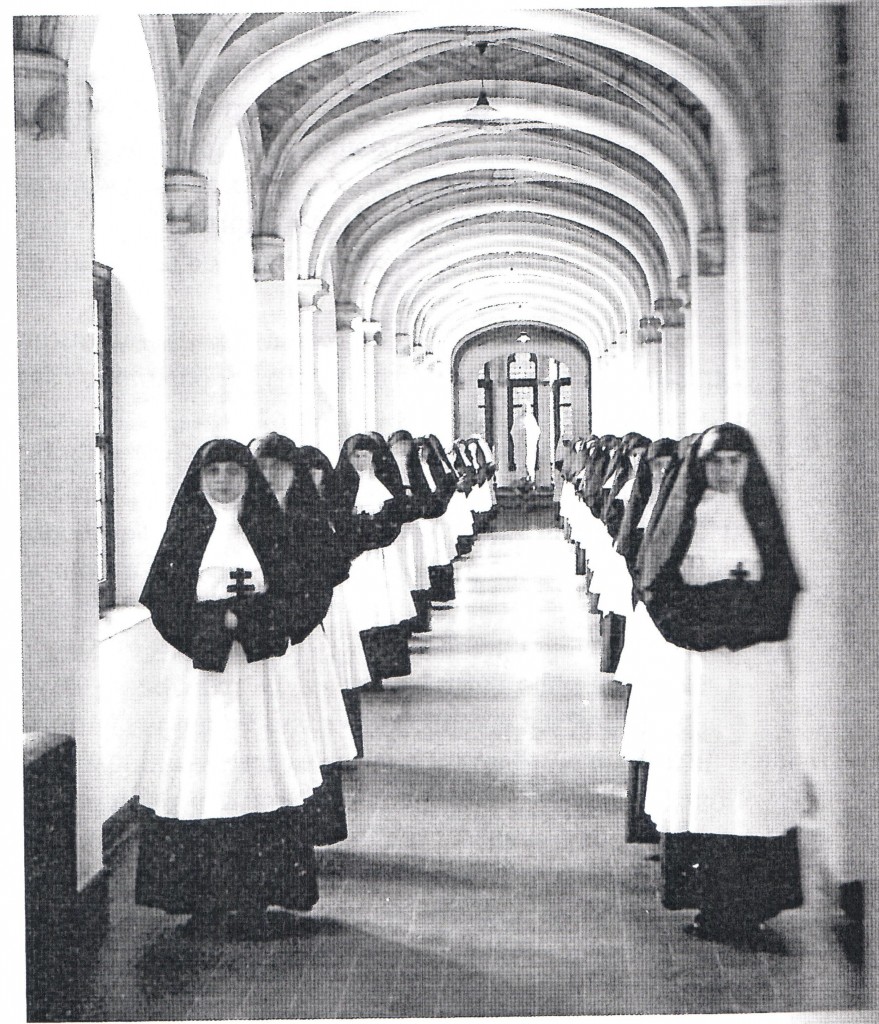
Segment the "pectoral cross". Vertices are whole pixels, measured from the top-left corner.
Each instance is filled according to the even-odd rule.
[[[744,569],[742,561],[737,563],[737,567],[729,572],[730,577],[740,582],[744,582],[746,578],[750,576],[750,572]]]
[[[255,591],[255,585],[251,584],[245,584],[243,580],[252,578],[253,573],[244,569],[239,567],[229,573],[229,577],[235,582],[226,588],[228,593],[233,594],[237,597],[244,597],[247,593]]]

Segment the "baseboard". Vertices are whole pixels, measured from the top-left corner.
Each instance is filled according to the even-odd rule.
[[[102,840],[103,862],[105,870],[112,871],[126,851],[129,844],[136,835],[137,824],[140,808],[139,797],[135,796],[130,799],[105,821],[102,827]]]

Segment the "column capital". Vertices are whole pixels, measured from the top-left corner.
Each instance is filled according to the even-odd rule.
[[[404,332],[398,332],[395,336],[395,350],[397,355],[408,356],[412,354],[412,343],[411,334]]]
[[[273,235],[252,235],[252,243],[253,265],[254,278],[255,282],[281,281],[285,280],[285,238]]]
[[[662,328],[679,328],[684,326],[684,315],[682,311],[684,304],[682,299],[672,296],[658,297],[654,302],[654,311],[660,316]]]
[[[165,172],[165,200],[167,229],[174,234],[187,234],[206,233],[212,224],[216,231],[219,194],[217,189],[210,186],[205,175],[187,170],[172,169]]]
[[[336,329],[339,331],[346,331],[359,332],[363,329],[364,320],[362,312],[356,304],[349,302],[342,302],[336,304]]]
[[[365,344],[380,344],[382,339],[381,334],[381,323],[370,319],[364,321],[363,325],[364,337]]]
[[[662,322],[657,316],[650,316],[642,317],[639,322],[638,335],[638,340],[643,344],[655,344],[662,343],[663,339],[662,332]]]
[[[318,297],[324,293],[324,282],[318,278],[300,279],[296,282],[297,286],[298,302],[300,309],[315,309]]]
[[[778,170],[773,167],[753,172],[749,177],[747,187],[747,211],[748,231],[756,233],[772,233],[779,231],[781,216],[781,196],[782,184]]]
[[[424,360],[426,353],[423,345],[418,341],[414,341],[411,348],[411,354],[413,361],[417,364],[421,364]]]
[[[719,228],[708,228],[700,231],[697,240],[697,259],[699,276],[723,276],[725,269],[725,247],[723,230]]]
[[[691,308],[691,277],[688,272],[679,276],[676,283],[677,291],[680,297],[684,308]]]
[[[66,61],[50,53],[31,50],[15,50],[14,55],[14,122],[16,132],[32,139],[39,140],[66,136],[68,95],[68,67]]]

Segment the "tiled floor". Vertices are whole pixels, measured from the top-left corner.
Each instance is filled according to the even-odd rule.
[[[814,905],[776,919],[790,955],[750,954],[686,938],[681,928],[691,915],[664,911],[657,897],[658,865],[646,858],[656,849],[623,843],[624,764],[617,756],[623,709],[617,687],[597,671],[597,620],[587,614],[582,579],[573,574],[573,552],[557,529],[486,533],[457,570],[458,597],[453,607],[435,611],[433,632],[415,639],[412,677],[391,682],[386,692],[363,698],[367,759],[346,776],[350,840],[322,852],[322,899],[293,937],[268,943],[199,943],[179,936],[180,919],[133,906],[130,865],[116,876],[112,932],[85,1020],[478,1016],[825,1010],[858,1006],[859,978],[838,954],[822,910]]]

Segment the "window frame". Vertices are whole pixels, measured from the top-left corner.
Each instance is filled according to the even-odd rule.
[[[96,342],[99,359],[98,367],[103,416],[103,432],[95,432],[95,448],[101,455],[103,462],[103,491],[102,496],[103,522],[102,526],[105,561],[105,579],[98,579],[98,594],[99,616],[116,607],[115,525],[114,504],[112,390],[112,268],[97,261],[93,261],[93,296],[96,313]]]

